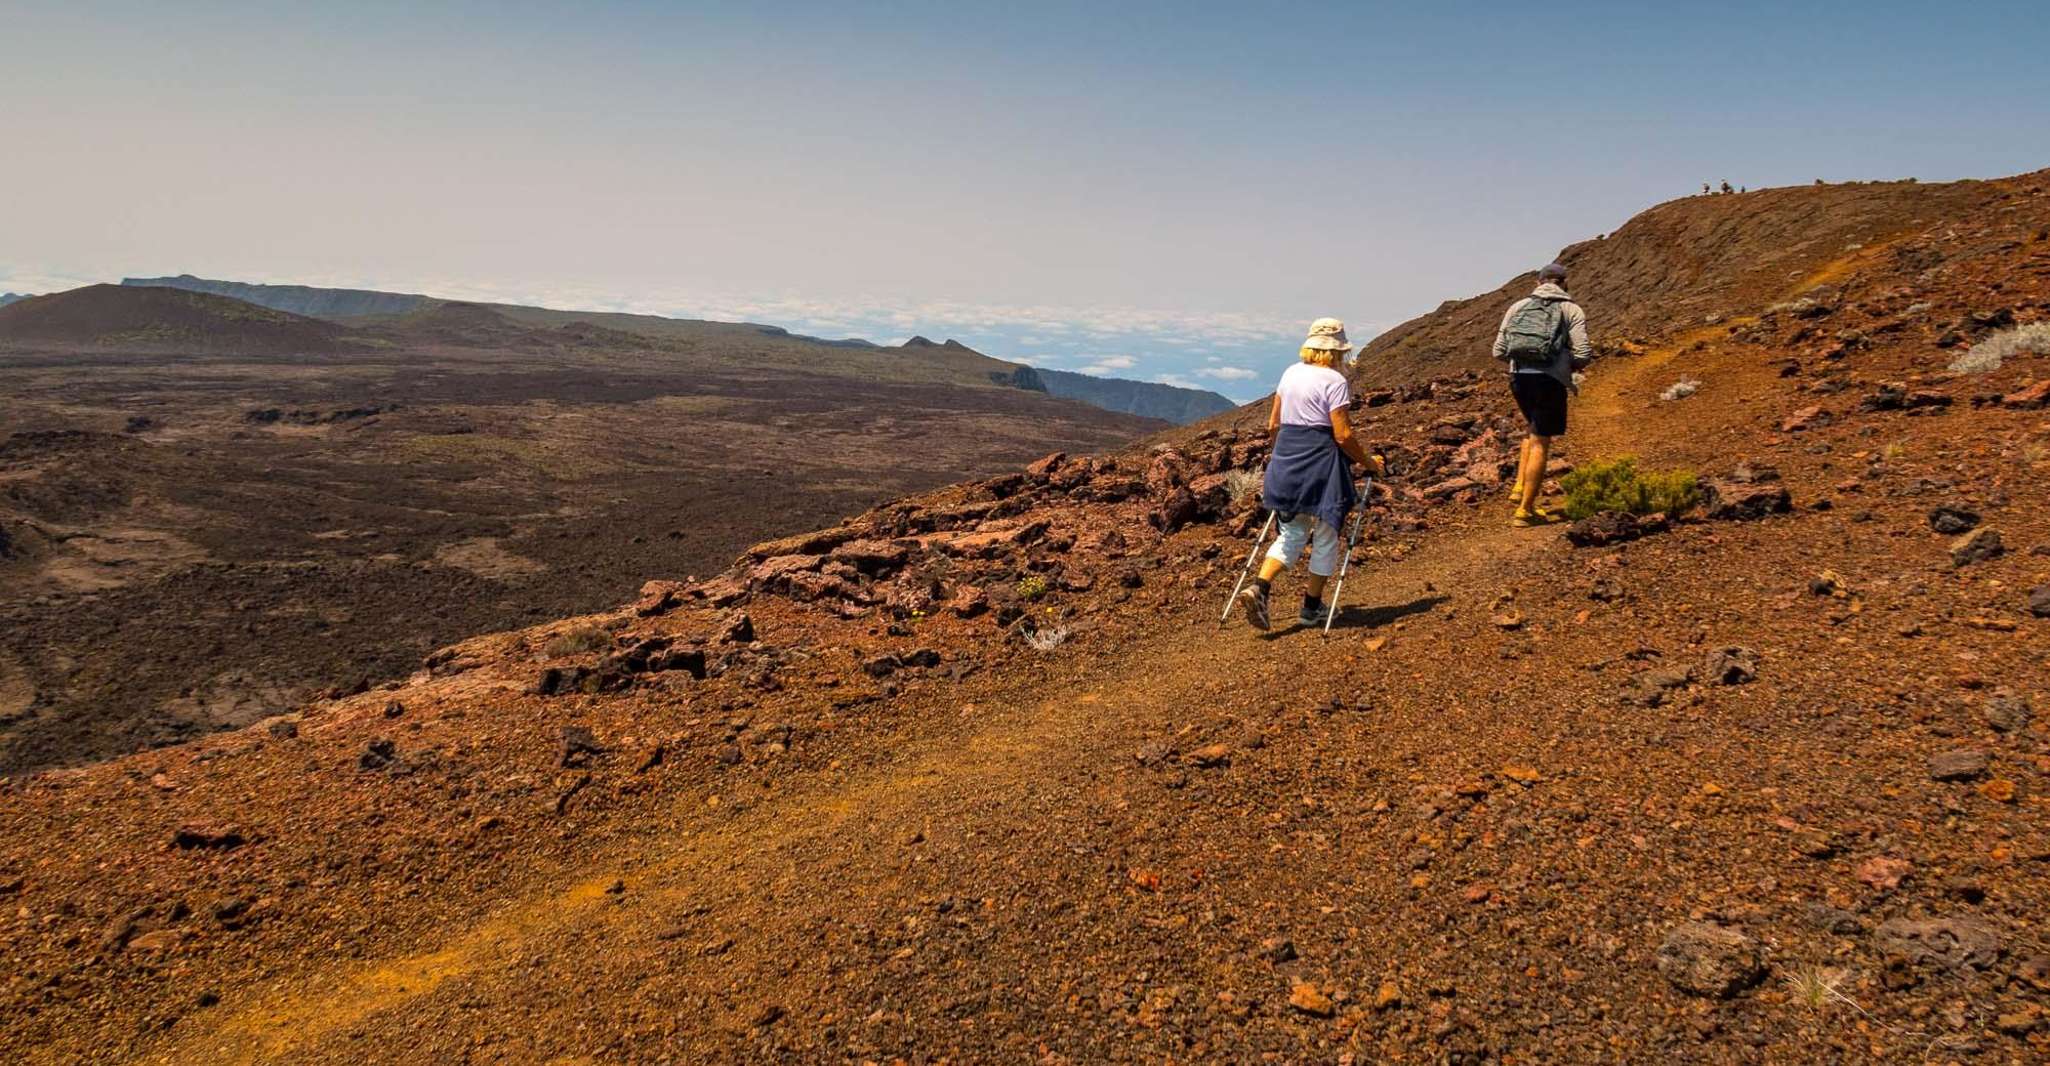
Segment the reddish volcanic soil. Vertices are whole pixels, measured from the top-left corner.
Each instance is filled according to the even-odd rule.
[[[1364,395],[1358,424],[1392,458],[1332,636],[1216,625],[1257,516],[1241,489],[1266,445],[1230,419],[1099,458],[1067,458],[879,506],[828,529],[757,546],[711,579],[655,582],[618,609],[474,639],[429,655],[412,679],[173,747],[12,782],[0,800],[4,1041],[26,1062],[1384,1061],[1445,1062],[2042,1062],[2050,1051],[2050,671],[2041,652],[2050,629],[2050,356],[2021,350],[1984,374],[1946,369],[1964,350],[2050,317],[2050,190],[2037,175],[1902,198],[1928,220],[1877,219],[1772,291],[1728,287],[1716,321],[1610,333],[1589,297],[1602,347],[1562,460],[1621,455],[1704,472],[1711,499],[1673,526],[1509,529],[1501,477],[1516,429],[1495,375],[1400,364],[1404,384]],[[1686,399],[1656,398],[1682,377],[1699,383]],[[1741,212],[1741,195],[1683,208]]]

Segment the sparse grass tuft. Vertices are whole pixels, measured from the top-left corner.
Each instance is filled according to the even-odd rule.
[[[2006,359],[2020,353],[2050,354],[2050,322],[2037,322],[2017,326],[1988,336],[1951,363],[1950,370],[1961,373],[1982,374],[1998,369]]]
[[[1793,1002],[1812,1011],[1820,1012],[1839,1000],[1846,999],[1841,989],[1850,976],[1849,970],[1817,966],[1789,972],[1783,976]]]
[[[583,626],[559,633],[549,638],[543,649],[545,654],[553,659],[604,650],[613,644],[613,638],[609,632],[595,626]]]
[[[1699,504],[1701,497],[1697,475],[1688,471],[1640,471],[1635,456],[1624,456],[1611,460],[1596,460],[1580,466],[1561,481],[1566,497],[1565,512],[1570,519],[1580,520],[1605,511],[1615,511],[1638,515],[1661,513],[1674,518]]]
[[[1264,480],[1262,474],[1256,471],[1234,470],[1226,475],[1225,487],[1232,502],[1236,504],[1245,502],[1258,496],[1263,489]]]

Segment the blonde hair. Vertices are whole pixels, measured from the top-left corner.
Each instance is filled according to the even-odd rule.
[[[1300,348],[1300,357],[1302,362],[1327,368],[1336,368],[1341,361],[1345,353],[1340,351],[1307,347]]]

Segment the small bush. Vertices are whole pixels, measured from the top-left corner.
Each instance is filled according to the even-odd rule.
[[[1637,515],[1662,514],[1674,518],[1701,503],[1701,494],[1696,474],[1685,471],[1640,471],[1633,456],[1626,456],[1611,460],[1597,460],[1579,467],[1561,481],[1566,497],[1565,514],[1577,521],[1607,510]]]
[[[1027,601],[1035,601],[1043,597],[1049,591],[1049,585],[1043,576],[1034,574],[1023,577],[1016,583],[1016,591],[1019,597]]]
[[[2050,322],[2037,322],[2018,326],[1988,336],[1951,363],[1950,368],[1954,372],[1977,374],[1997,370],[2007,358],[2020,353],[2050,354]]]
[[[544,652],[550,657],[564,657],[604,650],[612,645],[613,639],[609,632],[594,626],[584,626],[559,633],[550,638],[544,646]]]

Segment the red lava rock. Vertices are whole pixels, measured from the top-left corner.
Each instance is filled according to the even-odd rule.
[[[797,555],[793,554],[770,557],[757,564],[749,573],[749,580],[759,586],[774,587],[781,583],[787,583],[797,574],[816,570],[826,559],[821,555]]]
[[[1801,432],[1827,425],[1832,419],[1828,411],[1819,405],[1800,409],[1790,415],[1780,423],[1780,432]]]
[[[1732,646],[1715,650],[1709,654],[1704,664],[1702,676],[1712,683],[1724,685],[1742,685],[1755,680],[1758,675],[1758,653],[1750,648]]]
[[[746,578],[737,574],[729,574],[690,586],[684,591],[688,597],[704,601],[714,607],[727,607],[747,599],[749,588]]]
[[[1934,754],[1928,758],[1928,773],[1934,780],[1949,782],[1968,781],[1984,775],[1991,761],[1987,752],[1974,750],[1955,750]]]
[[[2006,407],[2025,409],[2038,409],[2050,404],[2050,378],[2033,382],[2014,392],[2001,397],[2001,404]]]
[[[876,576],[887,574],[904,565],[910,557],[912,545],[904,541],[852,540],[836,547],[828,554],[827,559],[847,564],[865,575]]]
[[[1027,475],[1037,480],[1046,481],[1063,465],[1067,457],[1066,452],[1054,452],[1034,461],[1026,466],[1025,471]]]
[[[674,581],[652,580],[645,583],[640,590],[640,596],[633,608],[635,615],[642,618],[659,616],[667,613],[682,603],[685,597],[685,585]]]
[[[719,643],[753,643],[757,638],[751,617],[746,612],[736,611],[728,615],[722,620],[719,632],[716,638]]]
[[[1289,1006],[1297,1011],[1317,1017],[1328,1018],[1335,1014],[1335,1005],[1331,998],[1318,989],[1315,984],[1300,981],[1293,984],[1288,999]]]
[[[1901,883],[1913,870],[1912,864],[1905,860],[1883,856],[1879,856],[1867,860],[1859,865],[1855,872],[1856,879],[1882,892],[1889,892],[1899,887]]]

